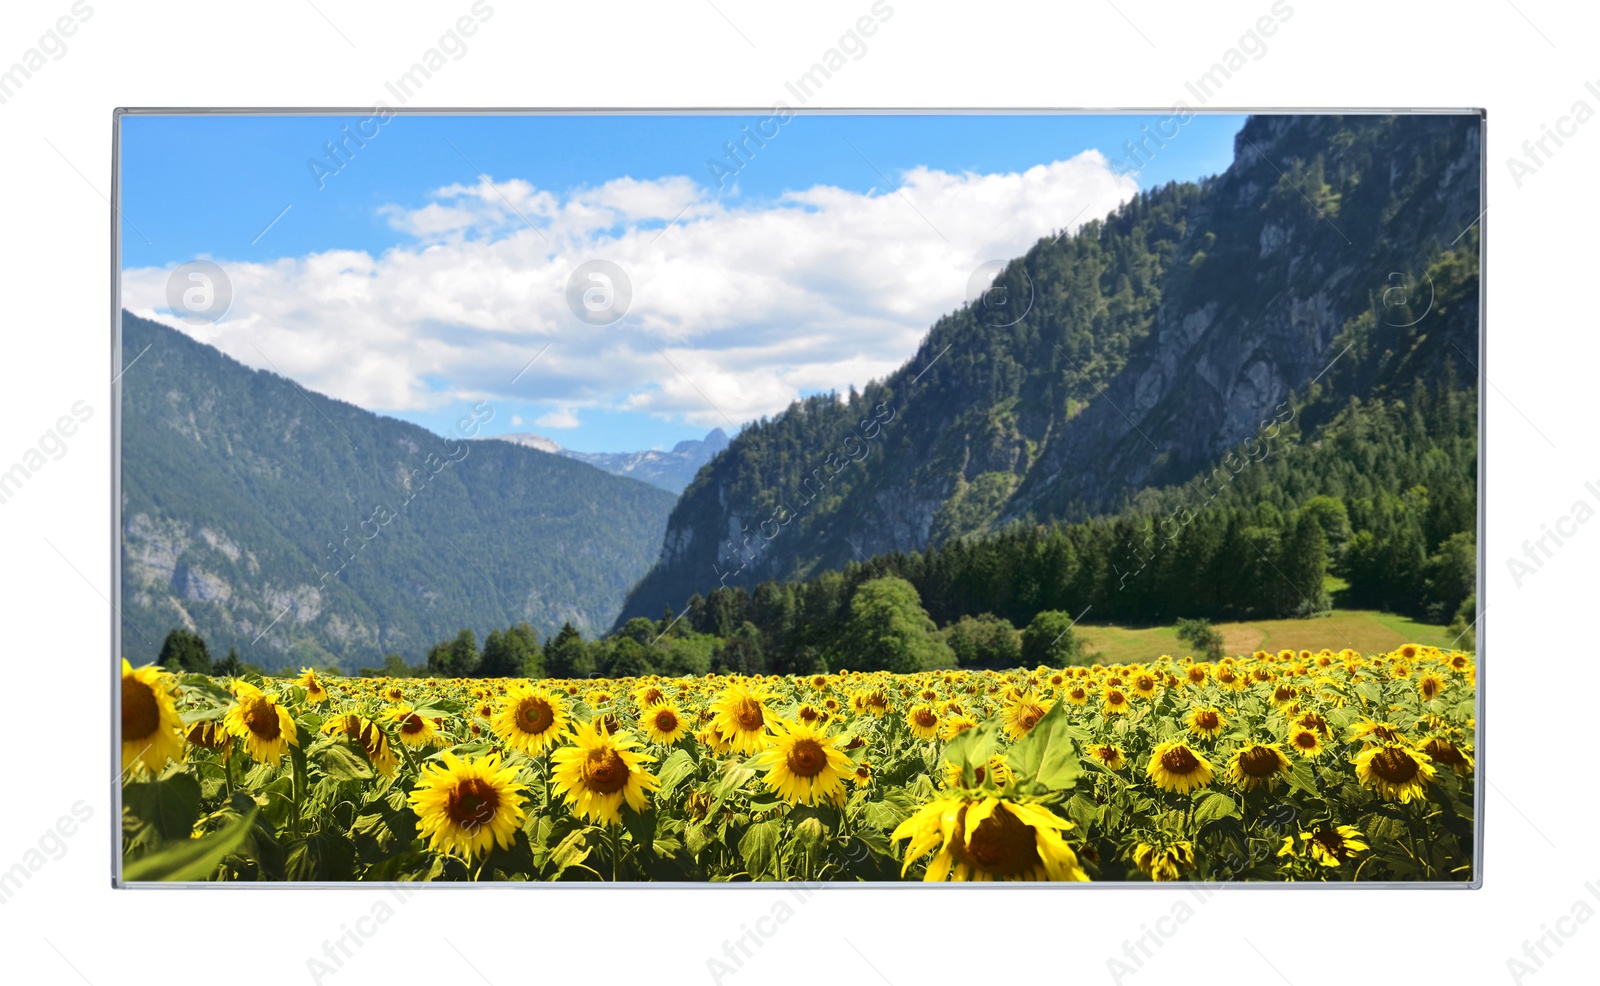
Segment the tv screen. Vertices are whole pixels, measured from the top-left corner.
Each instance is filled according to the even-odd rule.
[[[121,112],[116,119],[115,393],[118,630],[113,659],[122,882],[412,882],[1331,882],[1477,885],[1477,776],[1482,115],[1476,112],[823,112],[819,111],[412,113],[380,105],[368,111]]]

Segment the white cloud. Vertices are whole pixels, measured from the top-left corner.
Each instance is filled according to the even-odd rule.
[[[513,426],[520,426],[524,424],[523,418],[519,415],[512,415],[511,422]]]
[[[218,259],[233,281],[233,306],[224,322],[198,328],[165,316],[166,268],[126,270],[122,292],[129,310],[165,321],[253,366],[279,371],[314,389],[378,411],[417,410],[488,398],[542,403],[559,409],[537,420],[541,427],[576,427],[580,407],[640,410],[702,426],[722,426],[777,412],[804,392],[858,386],[903,364],[934,320],[963,304],[972,272],[985,262],[1019,256],[1039,238],[1103,215],[1137,191],[1132,179],[1116,176],[1098,151],[1008,174],[955,174],[919,167],[904,174],[902,187],[859,193],[826,185],[807,188],[759,206],[719,201],[685,176],[643,181],[625,177],[559,194],[518,179],[445,186],[420,208],[383,207],[381,215],[412,240],[380,254],[341,250],[259,264]],[[566,305],[566,283],[574,267],[595,258],[622,266],[632,284],[632,306],[624,318],[606,327],[581,322]],[[512,380],[547,343],[549,350],[513,384]]]
[[[567,429],[579,427],[580,422],[578,416],[572,408],[562,408],[540,416],[535,421],[535,425],[546,428],[557,429]],[[518,420],[514,419],[513,424],[520,424]]]

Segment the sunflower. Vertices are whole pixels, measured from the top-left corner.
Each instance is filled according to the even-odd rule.
[[[1214,775],[1213,767],[1202,755],[1192,749],[1184,741],[1172,740],[1160,744],[1154,749],[1146,768],[1147,776],[1159,789],[1181,793],[1204,787],[1210,783]]]
[[[647,738],[653,743],[668,745],[674,743],[687,732],[689,726],[673,702],[663,699],[645,709],[641,714],[640,719]]]
[[[1427,738],[1421,746],[1421,750],[1431,758],[1434,763],[1450,767],[1459,775],[1466,775],[1472,771],[1474,763],[1470,747],[1464,748],[1448,738],[1441,736],[1432,736]]]
[[[659,788],[659,780],[640,765],[655,761],[655,757],[634,750],[640,743],[625,731],[614,736],[589,724],[577,723],[572,731],[573,744],[557,750],[553,756],[553,790],[563,795],[575,813],[591,821],[601,821],[616,825],[621,824],[620,807],[624,800],[634,812],[643,812],[646,805],[645,793]]]
[[[366,753],[374,769],[381,775],[392,776],[397,768],[397,762],[386,735],[371,720],[357,714],[350,713],[331,717],[322,728],[322,732],[335,735],[342,735],[358,743]]]
[[[857,786],[864,786],[870,783],[872,775],[872,763],[865,759],[855,764],[853,772],[850,779]]]
[[[661,685],[656,682],[644,682],[633,689],[632,695],[636,706],[641,710],[647,709],[651,706],[666,700],[667,696]]]
[[[1113,744],[1095,744],[1088,747],[1087,751],[1088,755],[1108,769],[1114,771],[1122,769],[1126,764],[1126,758],[1124,752],[1120,746]]]
[[[1323,752],[1322,737],[1318,730],[1304,726],[1298,726],[1290,731],[1288,738],[1288,745],[1303,757],[1312,758]]]
[[[1286,773],[1290,768],[1290,762],[1276,744],[1253,743],[1242,747],[1233,754],[1225,769],[1224,776],[1228,783],[1246,792],[1264,786],[1270,791],[1274,786],[1279,774]]]
[[[1280,682],[1274,688],[1269,699],[1275,706],[1282,708],[1292,705],[1299,697],[1299,689],[1294,685],[1288,682]]]
[[[1190,732],[1200,739],[1211,740],[1216,738],[1226,726],[1226,719],[1216,707],[1192,708],[1185,719]]]
[[[290,745],[299,745],[297,726],[287,710],[277,704],[275,697],[266,695],[256,686],[244,681],[234,681],[233,688],[236,701],[225,713],[224,721],[230,733],[243,741],[246,750],[254,760],[276,766]]]
[[[164,767],[168,760],[182,761],[184,751],[182,721],[172,697],[172,679],[157,665],[147,665],[135,670],[127,660],[122,659],[121,700],[122,770],[126,772],[133,763],[139,763],[152,773]]]
[[[1369,745],[1352,760],[1361,786],[1374,790],[1383,800],[1407,803],[1416,798],[1424,798],[1426,786],[1433,781],[1436,770],[1429,755],[1397,741],[1377,745]]]
[[[1147,843],[1141,843],[1136,846],[1132,857],[1136,867],[1157,882],[1174,881],[1180,879],[1183,871],[1194,868],[1194,858],[1192,844],[1186,841],[1180,841],[1157,847]]]
[[[1089,688],[1082,684],[1074,684],[1073,686],[1064,690],[1063,695],[1065,701],[1070,705],[1080,707],[1086,705],[1089,698]]]
[[[1108,687],[1104,693],[1102,703],[1102,711],[1107,715],[1118,715],[1128,713],[1131,709],[1131,703],[1126,693],[1120,687]]]
[[[939,736],[940,716],[929,704],[919,704],[911,708],[906,715],[906,722],[913,736],[921,740],[933,740]]]
[[[229,760],[233,752],[233,738],[220,718],[196,720],[188,726],[185,735],[186,742],[191,746],[218,751],[221,760],[225,763]]]
[[[1433,701],[1446,687],[1447,682],[1444,676],[1433,672],[1430,672],[1421,676],[1417,681],[1417,690],[1423,701]]]
[[[1398,725],[1390,722],[1379,722],[1364,718],[1352,725],[1350,731],[1350,739],[1363,741],[1364,745],[1370,745],[1375,741],[1382,744],[1401,744],[1409,742]]]
[[[884,717],[893,709],[887,694],[883,689],[879,688],[861,694],[861,710],[878,718]]]
[[[1209,675],[1208,665],[1204,664],[1192,664],[1185,670],[1185,677],[1188,684],[1194,686],[1199,686],[1204,685]]]
[[[909,840],[902,869],[903,877],[913,862],[932,852],[923,880],[928,882],[957,881],[1030,880],[1087,881],[1076,855],[1059,834],[1072,825],[1040,806],[989,797],[978,800],[951,797],[926,804],[894,830],[890,841]]]
[[[303,688],[306,692],[306,700],[311,704],[320,704],[329,698],[329,694],[314,669],[309,667],[302,667],[298,678],[294,679],[294,684]]]
[[[443,763],[424,763],[417,786],[410,794],[408,800],[418,816],[421,836],[427,840],[429,850],[471,858],[489,852],[494,844],[508,849],[525,818],[522,789],[516,785],[516,767],[502,765],[498,753],[476,760],[458,758],[447,750],[439,755]]]
[[[518,684],[507,694],[505,702],[490,719],[490,726],[498,737],[510,748],[531,756],[538,756],[558,741],[567,730],[569,723],[564,700],[557,695],[543,692],[525,684]]]
[[[770,696],[765,692],[736,681],[728,685],[711,707],[714,714],[713,724],[734,752],[747,755],[759,752],[764,749],[770,739],[769,718],[771,714],[765,703]]]
[[[394,709],[390,716],[398,725],[399,736],[402,743],[410,747],[422,747],[444,745],[445,739],[437,729],[438,721],[416,713],[409,704]]]
[[[397,703],[403,700],[403,690],[397,686],[390,686],[383,689],[380,694],[386,700],[393,703]]]
[[[977,722],[969,716],[957,713],[945,720],[941,731],[940,738],[946,741],[952,740],[963,731],[977,727]]]
[[[696,741],[711,750],[716,755],[723,756],[733,752],[729,739],[721,733],[713,722],[695,733]]]
[[[1153,697],[1156,693],[1160,680],[1157,676],[1147,672],[1138,672],[1132,678],[1130,684],[1133,693],[1138,697],[1148,699]]]
[[[1248,677],[1239,673],[1232,665],[1223,665],[1216,670],[1214,677],[1217,684],[1227,691],[1241,692],[1250,686]]]
[[[780,723],[776,726],[772,740],[754,765],[766,771],[765,782],[769,790],[781,796],[788,802],[815,805],[825,801],[842,806],[845,794],[842,782],[854,774],[855,765],[838,746],[839,738],[826,736],[819,728],[797,723]]]
[[[1310,832],[1299,832],[1299,838],[1306,843],[1306,848],[1313,859],[1324,867],[1338,867],[1342,861],[1370,848],[1363,840],[1364,835],[1352,825],[1320,826]],[[1279,855],[1292,855],[1292,840],[1286,838],[1285,852],[1280,850]]]

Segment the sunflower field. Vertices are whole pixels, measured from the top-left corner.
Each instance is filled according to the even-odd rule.
[[[840,672],[810,676],[558,680],[326,678],[308,669],[297,679],[179,675],[123,663],[121,690],[124,880],[300,881],[824,881],[1171,881],[1467,881],[1473,877],[1475,664],[1470,654],[1408,644],[1390,653],[1283,651],[1205,662],[1163,656],[1146,664],[1004,671]]]

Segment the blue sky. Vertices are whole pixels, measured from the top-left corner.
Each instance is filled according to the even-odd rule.
[[[221,323],[184,329],[253,366],[269,341],[274,363],[312,388],[443,432],[474,399],[491,401],[497,412],[488,432],[539,431],[572,448],[619,451],[667,444],[777,410],[794,395],[864,383],[907,357],[932,318],[958,304],[973,261],[1016,255],[1038,236],[1101,214],[1127,194],[1077,155],[1092,148],[1115,160],[1156,116],[998,115],[798,116],[780,126],[761,115],[397,117],[380,126],[359,116],[124,116],[121,190],[126,305],[162,317],[164,271],[198,257],[217,261],[234,281],[235,305]],[[1194,117],[1136,176],[1139,189],[1216,173],[1227,167],[1243,116]],[[587,326],[565,310],[562,287],[577,261],[617,256],[635,284],[635,306],[615,326]],[[745,126],[770,137],[741,163],[725,157],[724,142],[743,138]],[[344,139],[345,127],[369,136],[331,161],[324,143]],[[548,354],[512,384],[510,375],[548,344]],[[872,296],[872,278],[895,289],[892,303]],[[730,172],[720,188],[710,158]]]

